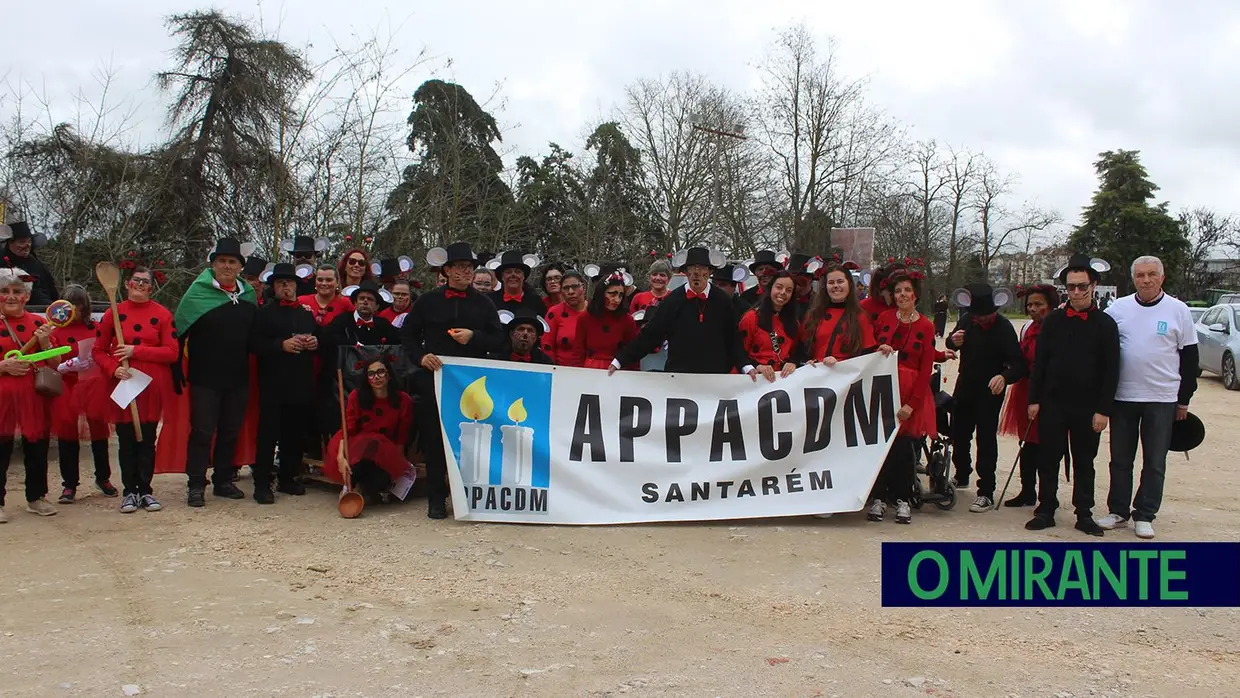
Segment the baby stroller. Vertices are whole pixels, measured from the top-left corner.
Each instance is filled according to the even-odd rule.
[[[956,488],[950,476],[951,461],[950,416],[954,401],[953,397],[940,389],[941,379],[940,369],[937,365],[931,381],[931,391],[935,398],[937,426],[937,436],[927,444],[924,440],[919,446],[925,458],[928,484],[924,485],[920,476],[915,471],[913,494],[911,505],[914,509],[920,510],[923,504],[931,503],[941,510],[951,510],[956,504]]]

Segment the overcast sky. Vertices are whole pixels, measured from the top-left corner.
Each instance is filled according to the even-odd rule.
[[[1017,196],[1057,210],[1074,224],[1096,184],[1092,166],[1098,151],[1135,148],[1172,209],[1203,206],[1240,214],[1240,3],[1224,0],[1094,0],[897,2],[642,0],[595,3],[545,0],[512,2],[349,0],[289,0],[285,3],[219,0],[213,5],[231,14],[260,15],[290,44],[327,48],[333,36],[345,41],[352,29],[365,34],[386,22],[397,28],[405,54],[424,48],[450,66],[437,75],[459,82],[480,99],[497,90],[509,165],[520,154],[544,154],[548,140],[576,150],[593,124],[612,116],[626,83],[678,69],[698,70],[724,85],[746,91],[757,83],[753,65],[778,29],[801,19],[822,39],[834,37],[848,75],[869,78],[871,101],[910,127],[913,135],[986,152],[1005,171],[1020,174]],[[66,108],[74,91],[96,92],[93,76],[107,62],[117,71],[112,93],[130,97],[144,121],[140,133],[157,134],[160,103],[149,76],[168,65],[171,42],[162,22],[166,14],[206,7],[206,3],[125,0],[41,2],[5,3],[2,65],[12,66],[8,77],[29,80]],[[409,92],[431,73],[424,71],[410,78]]]

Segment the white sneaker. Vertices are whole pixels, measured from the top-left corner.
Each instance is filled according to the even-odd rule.
[[[1128,519],[1113,513],[1095,521],[1103,530],[1113,530],[1117,528],[1122,528],[1126,527],[1128,523]]]
[[[984,513],[991,510],[993,507],[993,501],[990,497],[982,496],[978,496],[970,507],[970,512],[975,513]]]
[[[137,494],[130,493],[124,495],[120,509],[120,513],[134,513],[139,507],[140,500]]]
[[[27,507],[28,512],[41,516],[52,516],[57,513],[57,509],[45,498],[41,498],[32,502],[28,502]]]
[[[907,501],[901,500],[896,500],[897,510],[895,517],[896,523],[907,524],[911,523],[911,506]]]
[[[867,517],[869,521],[881,522],[884,517],[886,509],[886,505],[884,501],[880,499],[874,499],[868,511]]]
[[[1138,538],[1145,539],[1153,539],[1155,536],[1155,532],[1151,522],[1145,521],[1136,521],[1134,524],[1135,533]]]

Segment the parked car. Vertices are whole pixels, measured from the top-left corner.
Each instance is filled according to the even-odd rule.
[[[1197,322],[1195,326],[1198,339],[1200,369],[1221,376],[1224,386],[1229,390],[1240,390],[1240,380],[1237,376],[1237,356],[1240,356],[1240,303],[1217,305],[1209,309]]]
[[[1191,307],[1190,305],[1189,309],[1194,323],[1198,322],[1203,315],[1209,310],[1209,308],[1201,307]]]

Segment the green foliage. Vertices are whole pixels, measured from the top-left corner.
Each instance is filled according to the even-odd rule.
[[[1168,272],[1168,285],[1175,286],[1174,270],[1183,268],[1188,256],[1190,245],[1184,229],[1176,219],[1169,215],[1167,203],[1150,204],[1158,187],[1149,180],[1146,169],[1140,164],[1138,151],[1119,150],[1102,152],[1095,166],[1099,179],[1099,188],[1084,211],[1080,225],[1073,231],[1069,239],[1069,249],[1105,259],[1113,265],[1113,269],[1104,280],[1116,285],[1119,296],[1132,292],[1131,279],[1127,271],[1128,265],[1140,255],[1154,255],[1160,258]]]

